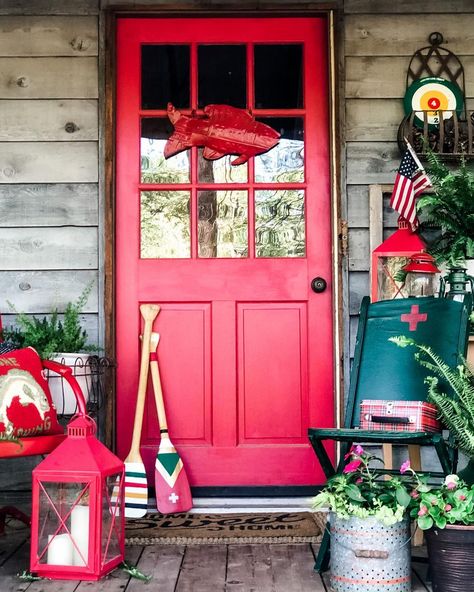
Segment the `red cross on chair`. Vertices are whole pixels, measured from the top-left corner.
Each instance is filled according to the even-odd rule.
[[[427,313],[419,313],[419,305],[411,305],[411,313],[401,314],[401,322],[409,322],[409,331],[417,331],[417,324],[420,322],[426,322],[428,317]]]

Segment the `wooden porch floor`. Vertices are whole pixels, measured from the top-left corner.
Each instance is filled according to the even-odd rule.
[[[126,547],[126,562],[137,566],[142,572],[153,577],[148,584],[130,577],[121,570],[117,570],[100,582],[54,581],[43,580],[34,582],[25,582],[16,577],[18,573],[29,567],[29,549],[28,530],[10,527],[5,535],[0,538],[0,592],[134,592],[152,590],[159,592],[330,592],[327,576],[321,578],[313,569],[317,545],[309,544],[200,545],[188,546],[163,545]],[[431,588],[426,581],[426,564],[414,562],[413,575],[413,592],[431,592]]]

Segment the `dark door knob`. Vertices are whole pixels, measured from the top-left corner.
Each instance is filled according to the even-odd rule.
[[[311,282],[311,286],[312,290],[316,293],[321,293],[325,291],[327,287],[327,283],[325,279],[321,277],[315,277]]]

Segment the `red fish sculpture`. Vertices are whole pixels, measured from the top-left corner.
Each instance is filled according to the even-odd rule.
[[[250,157],[266,152],[278,143],[280,134],[268,125],[255,121],[254,117],[244,110],[226,105],[209,105],[204,108],[204,116],[187,116],[180,113],[172,104],[168,103],[167,114],[174,127],[174,132],[169,138],[164,149],[164,157],[168,158],[193,146],[204,147],[203,157],[209,160],[215,160],[229,154],[239,156],[231,162],[232,166],[246,163]]]

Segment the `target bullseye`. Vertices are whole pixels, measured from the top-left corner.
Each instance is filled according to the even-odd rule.
[[[427,122],[430,128],[436,127],[440,120],[439,111],[443,111],[443,119],[448,119],[452,117],[455,110],[459,116],[463,108],[463,97],[460,88],[454,83],[442,78],[432,77],[427,77],[413,82],[407,90],[405,95],[404,102],[405,113],[409,115],[412,111],[415,112],[414,123],[419,126],[423,126],[426,112]]]

